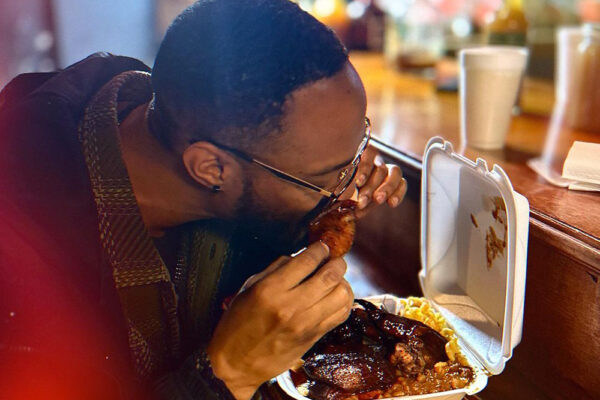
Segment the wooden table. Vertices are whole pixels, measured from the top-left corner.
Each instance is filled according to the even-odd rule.
[[[471,159],[479,157],[486,159],[490,168],[496,163],[506,171],[517,191],[527,197],[531,207],[527,281],[523,339],[501,376],[491,378],[488,386],[479,396],[484,399],[600,399],[600,254],[600,194],[577,192],[551,186],[525,165],[527,160],[541,155],[545,148],[554,150],[546,155],[555,168],[559,168],[573,140],[600,142],[600,135],[562,129],[558,140],[545,144],[550,118],[524,114],[513,119],[505,149],[497,151],[482,151],[460,147],[457,93],[437,93],[433,84],[421,78],[399,73],[386,67],[380,55],[354,54],[350,58],[364,81],[368,99],[368,115],[372,119],[374,135],[383,142],[387,160],[400,163],[409,184],[409,190],[404,204],[396,210],[382,209],[375,212],[360,223],[355,248],[355,256],[362,260],[364,277],[382,290],[402,295],[420,294],[416,276],[420,267],[419,252],[420,174],[422,155],[428,140],[433,136],[441,136],[455,144],[455,149]],[[550,85],[526,82],[524,88],[524,102],[539,108],[551,108],[552,90]]]
[[[561,231],[574,236],[593,247],[600,249],[600,218],[589,218],[594,215],[600,216],[600,199],[597,194],[568,191],[550,186],[525,165],[526,160],[543,154],[550,118],[524,115],[514,118],[507,140],[505,149],[498,151],[480,151],[469,148],[460,149],[458,98],[455,93],[438,93],[429,81],[416,77],[398,73],[386,67],[381,57],[372,55],[356,54],[352,60],[364,82],[368,98],[368,114],[372,121],[375,135],[396,150],[420,163],[427,141],[433,136],[439,135],[452,142],[458,150],[470,158],[483,157],[490,163],[499,163],[509,175],[516,190],[528,198],[535,218],[544,221]],[[574,140],[600,143],[600,134],[581,132],[564,129],[558,143],[551,161],[562,166],[562,162]],[[541,90],[539,85],[530,85],[531,92],[525,84],[524,102],[532,103],[538,100],[546,104],[553,90]]]

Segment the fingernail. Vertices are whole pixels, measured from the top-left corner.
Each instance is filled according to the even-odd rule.
[[[365,174],[360,174],[356,180],[356,184],[360,186],[360,185],[364,184],[365,180],[366,180],[366,176]]]
[[[394,207],[398,206],[399,202],[399,199],[397,197],[393,197],[390,199],[390,203],[392,207]]]
[[[378,193],[374,196],[377,203],[381,204],[385,201],[386,195],[385,193]]]
[[[329,247],[324,241],[320,240],[319,242],[320,242],[322,246],[326,249],[326,250],[328,254],[330,250]]]
[[[366,195],[362,195],[359,197],[358,206],[359,204],[359,209],[365,208],[368,202],[368,198]]]

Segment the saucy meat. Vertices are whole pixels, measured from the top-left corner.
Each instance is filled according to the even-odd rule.
[[[303,367],[291,374],[295,386],[301,385],[308,391],[307,396],[316,400],[366,400],[398,396],[430,393],[466,387],[473,378],[473,372],[471,368],[449,360],[445,351],[446,339],[435,330],[418,321],[389,313],[364,300],[355,300],[363,308],[354,308],[346,321],[324,336],[305,354]]]
[[[355,214],[357,203],[352,200],[344,200],[338,202],[331,208],[314,220],[309,227],[309,240],[311,243],[320,240],[326,244],[329,248],[331,258],[341,257],[349,251],[352,246],[356,229],[355,222],[356,219]]]

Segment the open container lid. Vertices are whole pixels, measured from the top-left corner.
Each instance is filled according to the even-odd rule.
[[[435,306],[475,358],[489,374],[498,374],[502,371],[514,348],[521,340],[524,304],[528,234],[529,204],[525,197],[515,192],[505,172],[496,164],[490,172],[484,159],[479,158],[474,162],[454,152],[451,143],[434,137],[428,143],[423,160],[421,202],[421,254],[422,268],[419,274],[420,283],[424,294]]]

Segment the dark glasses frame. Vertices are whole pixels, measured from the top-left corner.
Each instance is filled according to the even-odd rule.
[[[344,193],[356,176],[361,157],[367,147],[371,137],[371,124],[369,118],[365,116],[365,135],[352,162],[346,168],[340,172],[338,179],[338,185],[333,191],[329,191],[300,178],[265,163],[257,159],[242,151],[232,147],[211,141],[212,144],[227,151],[248,162],[255,164],[264,169],[273,175],[281,179],[316,192],[327,198],[332,202],[338,199]]]

